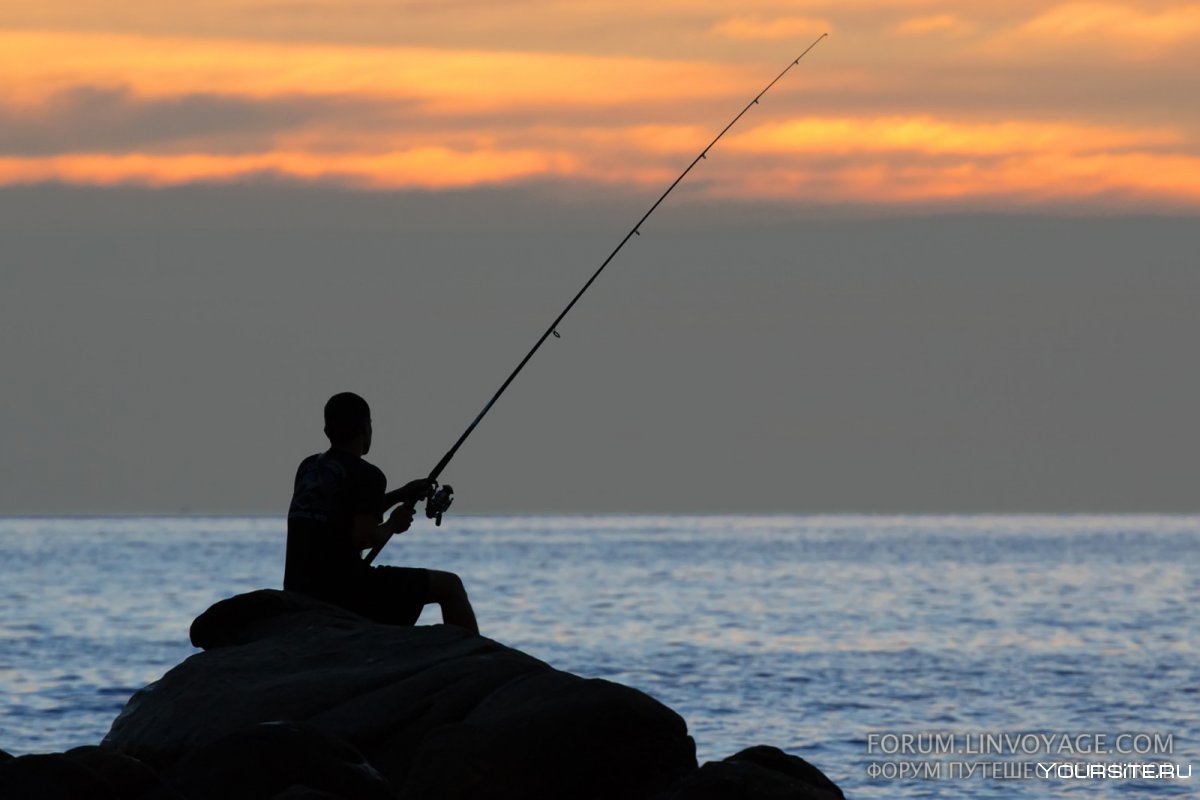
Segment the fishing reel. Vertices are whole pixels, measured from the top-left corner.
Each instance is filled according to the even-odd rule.
[[[426,499],[425,510],[427,518],[435,520],[435,525],[440,527],[443,515],[449,508],[453,501],[453,488],[447,484],[439,487]]]

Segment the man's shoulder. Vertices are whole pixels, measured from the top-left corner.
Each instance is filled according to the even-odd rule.
[[[359,474],[364,479],[380,482],[386,485],[386,476],[380,468],[360,457],[357,457],[355,466],[353,467]]]
[[[334,450],[330,450],[316,457],[322,457],[336,464],[351,480],[360,481],[382,482],[386,484],[386,477],[381,469],[360,456]]]
[[[323,453],[316,453],[303,458],[299,465],[301,469],[311,465],[319,459],[320,459]]]
[[[297,468],[297,475],[314,474],[332,472],[336,474],[345,475],[347,471],[347,466],[334,456],[333,450],[324,452],[316,453],[306,457],[302,460]]]

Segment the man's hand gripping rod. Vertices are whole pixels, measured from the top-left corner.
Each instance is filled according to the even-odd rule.
[[[442,515],[452,502],[453,490],[449,485],[438,487],[437,479],[461,446],[500,397],[551,334],[558,338],[557,326],[630,239],[636,235],[640,235],[640,227],[676,187],[708,153],[727,132],[789,71],[828,34],[823,33],[789,64],[732,119],[669,186],[625,236],[578,292],[541,335],[533,346],[458,439],[442,458],[428,476],[431,486],[430,493],[426,500],[426,515],[440,523]],[[364,561],[369,564],[374,560],[386,544],[386,540],[369,552]]]

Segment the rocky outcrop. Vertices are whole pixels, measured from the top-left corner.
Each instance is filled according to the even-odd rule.
[[[73,749],[64,753],[29,755],[16,758],[0,758],[0,798],[7,800],[111,800],[184,800],[151,769],[133,758],[100,747],[88,746]]]
[[[140,798],[147,800],[354,800],[490,798],[619,798],[655,800],[700,800],[704,798],[840,798],[842,793],[813,766],[773,748],[753,748],[724,761],[697,768],[693,743],[679,715],[641,692],[608,681],[579,678],[490,640],[447,626],[396,627],[376,624],[344,610],[289,593],[265,590],[219,602],[193,623],[191,640],[202,650],[132,697],[101,745],[87,754],[0,759],[0,796],[23,797],[3,790],[6,785],[31,786],[55,772],[66,793],[29,795]],[[71,765],[62,769],[36,759],[66,759]]]
[[[800,798],[807,800],[842,800],[843,792],[819,770],[799,757],[789,755],[774,747],[756,746],[742,751],[720,762],[709,762],[681,782],[669,796],[669,800],[794,800]]]
[[[368,763],[361,753],[343,741],[308,724],[292,722],[266,722],[235,731],[190,752],[170,767],[166,776],[172,787],[191,798],[209,798],[225,800],[259,800],[301,790],[357,800],[392,800],[394,793],[388,781]]]

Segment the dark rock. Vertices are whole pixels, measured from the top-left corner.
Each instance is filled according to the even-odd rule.
[[[266,590],[220,602],[193,623],[193,642],[205,648],[135,695],[114,723],[103,745],[171,772],[191,753],[265,721],[304,722],[357,748],[405,799],[493,796],[647,797],[665,790],[695,769],[694,745],[680,716],[643,693],[605,681],[584,679],[554,670],[543,662],[489,640],[449,626],[398,627],[376,624],[343,610],[296,595]],[[301,780],[277,784],[277,793],[306,786]],[[337,794],[338,788],[308,787]]]
[[[103,780],[84,767],[71,761],[65,754],[39,754],[19,757],[0,765],[0,798],[37,798],[41,800],[76,800],[83,797],[92,800],[121,800]]]
[[[661,705],[638,691],[601,680],[586,680],[560,672],[546,671],[524,676],[491,695],[460,723],[439,728],[422,742],[405,786],[405,797],[453,800],[492,796],[496,786],[520,788],[522,796],[556,798],[631,798],[656,796],[675,783],[695,765],[694,745],[682,724],[665,726]]]
[[[0,764],[14,759],[15,757],[10,754],[6,751],[0,750]]]
[[[177,794],[168,788],[162,777],[145,764],[131,757],[97,746],[83,746],[65,752],[67,758],[98,776],[122,798],[179,798]]]
[[[206,650],[244,644],[278,634],[297,630],[332,629],[351,629],[363,623],[362,617],[340,607],[318,601],[300,594],[270,590],[261,590],[229,598],[215,604],[195,619],[190,629],[190,640],[195,647]]]
[[[801,758],[787,754],[775,747],[757,746],[742,751],[720,762],[708,762],[681,783],[667,797],[671,800],[844,800],[843,791],[818,769]]]
[[[271,800],[356,800],[356,798],[332,794],[327,792],[306,787],[293,786],[274,796]]]
[[[172,790],[148,767],[129,757],[97,747],[81,747],[65,753],[30,755],[0,762],[0,798],[7,800],[81,800],[180,800],[180,796]]]
[[[228,735],[190,753],[167,773],[167,780],[190,800],[270,800],[289,791],[294,796],[312,795],[357,800],[393,800],[394,794],[386,781],[359,752],[344,742],[307,724],[281,722],[260,724]]]

